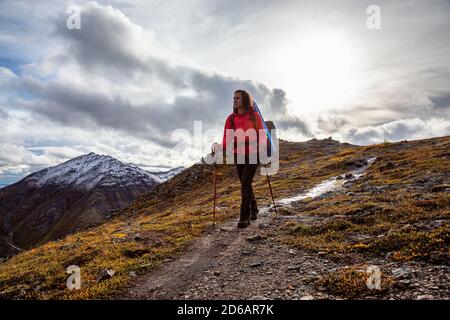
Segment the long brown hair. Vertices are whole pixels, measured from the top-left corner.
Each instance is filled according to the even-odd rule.
[[[253,103],[253,99],[251,95],[246,91],[242,89],[239,89],[234,92],[236,93],[240,92],[242,95],[243,101],[246,111],[252,110],[253,111],[254,110]],[[257,125],[255,116],[254,112],[250,112],[250,117],[253,123],[255,129],[257,129]],[[233,114],[230,119],[233,130],[235,129],[234,120],[234,114]],[[235,108],[233,103],[233,112],[237,114],[237,109]],[[257,133],[257,139],[259,138]]]
[[[253,108],[253,99],[251,95],[245,90],[241,89],[239,89],[234,92],[235,93],[241,93],[243,101],[244,106],[246,111],[252,110]],[[233,105],[233,112],[237,112],[237,110],[234,106],[234,103]]]

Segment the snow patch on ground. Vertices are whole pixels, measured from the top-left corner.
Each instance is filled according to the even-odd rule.
[[[350,171],[351,175],[350,179],[346,179],[340,175],[333,177],[322,182],[310,189],[305,192],[295,196],[282,199],[277,202],[281,205],[288,205],[294,202],[302,200],[308,198],[315,198],[325,193],[335,191],[342,186],[345,182],[352,181],[356,180],[363,176],[368,167],[369,167],[377,157],[367,158],[367,164],[360,168]],[[341,176],[341,179],[338,178]]]

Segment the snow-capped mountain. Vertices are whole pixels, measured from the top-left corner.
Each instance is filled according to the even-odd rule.
[[[156,181],[160,181],[160,183],[164,182],[170,179],[176,175],[182,172],[185,168],[181,166],[168,170],[168,171],[148,172]]]
[[[165,172],[148,172],[132,164],[125,164],[114,158],[108,155],[99,155],[92,152],[91,153],[77,157],[56,166],[47,168],[37,172],[25,178],[25,181],[37,187],[41,187],[46,184],[49,185],[71,185],[85,188],[89,190],[99,186],[127,186],[139,184],[148,185],[158,184],[164,182],[183,170],[183,167],[176,168]]]
[[[110,156],[90,153],[72,159],[58,165],[41,170],[26,177],[16,183],[0,189],[0,257],[17,253],[17,248],[27,248],[46,241],[62,237],[77,230],[82,229],[103,222],[128,205],[137,197],[153,190],[156,186],[181,172],[184,168],[180,167],[164,172],[148,172],[132,164],[125,164]]]

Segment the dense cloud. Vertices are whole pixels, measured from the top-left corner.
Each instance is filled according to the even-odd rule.
[[[276,121],[275,125],[276,125],[277,129],[281,130],[281,131],[290,129],[301,134],[306,137],[312,138],[314,135],[309,126],[306,120],[303,120],[295,116],[294,116],[287,118]]]
[[[22,80],[21,87],[35,96],[35,100],[19,104],[20,107],[65,125],[87,128],[94,125],[124,131],[130,134],[151,139],[164,147],[173,147],[175,143],[171,139],[170,134],[173,130],[181,128],[192,130],[194,120],[201,120],[206,125],[212,126],[218,123],[222,124],[223,120],[232,110],[232,93],[240,87],[249,90],[262,105],[282,116],[286,115],[286,104],[285,93],[280,89],[270,89],[263,84],[199,70],[186,66],[173,66],[163,59],[153,57],[151,53],[152,45],[145,46],[146,33],[138,26],[134,24],[121,12],[108,6],[104,7],[91,2],[82,12],[82,26],[80,30],[68,30],[62,20],[58,20],[56,33],[64,39],[69,45],[66,55],[73,59],[83,70],[80,76],[88,78],[97,73],[101,76],[105,76],[109,73],[122,76],[116,81],[120,83],[127,76],[130,83],[137,72],[149,81],[157,80],[175,91],[188,88],[194,94],[189,96],[176,96],[170,103],[163,101],[154,101],[138,104],[130,102],[130,94],[124,86],[124,92],[108,90],[102,91],[58,78],[54,81],[41,81],[36,78],[27,78]]]
[[[441,96],[436,96],[431,98],[434,108],[436,108],[438,112],[439,111],[446,112],[450,112],[450,95],[445,95]]]
[[[9,118],[9,114],[5,111],[1,109],[0,110],[0,121],[3,120],[5,120]]]
[[[328,133],[333,133],[341,130],[341,129],[344,125],[348,123],[348,122],[344,117],[340,116],[335,116],[331,115],[326,117],[320,116],[319,117],[317,121],[317,125],[320,130],[325,132]]]
[[[419,139],[425,137],[447,135],[450,131],[450,121],[442,119],[433,118],[429,120],[425,121],[415,118],[407,119],[394,121],[375,126],[369,126],[357,129],[355,128],[350,129],[345,135],[346,140],[350,141],[355,144],[364,145],[381,142],[385,140],[392,141],[410,140]]]

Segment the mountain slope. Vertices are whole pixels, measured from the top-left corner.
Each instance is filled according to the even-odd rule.
[[[449,216],[450,136],[409,142],[386,143],[363,147],[344,144],[328,139],[300,143],[280,141],[280,171],[270,179],[279,208],[278,214],[272,212],[266,178],[257,172],[254,183],[255,195],[261,208],[266,207],[258,221],[247,230],[237,232],[234,227],[239,215],[240,185],[233,166],[218,166],[216,224],[225,228],[212,231],[213,175],[211,166],[197,164],[138,198],[111,220],[103,224],[19,254],[0,264],[0,296],[7,298],[97,298],[128,297],[134,291],[138,297],[151,298],[152,293],[139,291],[152,289],[145,283],[155,283],[162,272],[167,275],[165,284],[180,286],[172,293],[163,287],[157,290],[164,297],[173,298],[183,291],[195,298],[219,292],[219,298],[250,298],[249,293],[264,297],[288,299],[306,292],[316,297],[362,298],[374,295],[383,299],[408,297],[417,299],[422,292],[448,298],[439,285],[448,264]],[[383,271],[382,290],[369,292],[365,289],[365,264],[377,264]],[[81,290],[68,290],[65,285],[67,277],[66,268],[73,264],[81,267],[83,283]],[[337,188],[323,194],[311,192],[326,182],[336,183]],[[117,271],[111,279],[97,282],[97,277],[105,267]],[[247,275],[256,281],[255,294],[246,290]],[[404,274],[403,266],[407,266],[413,275],[409,283],[396,274]],[[211,262],[217,262],[216,267],[210,266]]]
[[[125,207],[136,197],[151,190],[160,183],[180,172],[181,168],[172,169],[168,172],[156,173],[149,173],[133,165],[125,164],[110,156],[100,155],[90,153],[75,158],[53,167],[47,168],[32,174],[19,181],[0,190],[0,234],[3,240],[0,244],[0,257],[16,253],[18,248],[28,248],[33,245],[62,237],[79,229],[102,222],[116,211]]]

